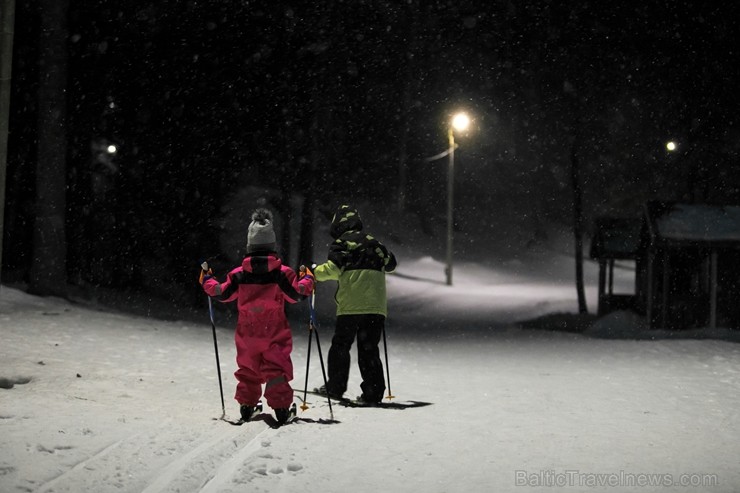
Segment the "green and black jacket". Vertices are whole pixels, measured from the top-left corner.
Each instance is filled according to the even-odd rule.
[[[335,240],[330,246],[327,262],[317,266],[313,271],[317,282],[333,280],[338,282],[335,298],[337,305],[337,315],[379,314],[387,316],[387,302],[385,273],[394,271],[397,264],[395,256],[372,235],[362,232],[362,223],[356,210],[344,205],[335,215],[332,222],[331,233]]]

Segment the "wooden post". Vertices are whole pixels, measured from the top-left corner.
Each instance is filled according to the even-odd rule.
[[[597,311],[598,315],[603,315],[605,310],[605,296],[606,274],[606,261],[603,259],[599,259],[599,266],[598,289],[598,304]]]
[[[615,260],[613,259],[609,259],[608,264],[609,268],[608,275],[608,293],[609,295],[613,295],[613,277]]]
[[[718,263],[718,258],[717,251],[713,248],[710,255],[710,313],[709,328],[715,328],[717,324],[717,303]]]
[[[663,267],[662,278],[661,308],[661,328],[668,328],[667,319],[668,298],[670,281],[670,269],[669,254],[666,249],[662,262]]]

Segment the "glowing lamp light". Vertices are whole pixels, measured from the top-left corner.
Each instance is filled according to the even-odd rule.
[[[114,154],[117,152],[117,148],[115,145],[111,144],[107,146],[106,151],[110,154]]]
[[[452,122],[452,126],[455,130],[459,131],[463,131],[467,129],[470,123],[470,119],[466,113],[459,113],[453,116]]]
[[[666,143],[666,147],[665,145],[667,151],[672,152],[676,150],[677,149],[677,145],[676,142],[672,141],[670,141]]]

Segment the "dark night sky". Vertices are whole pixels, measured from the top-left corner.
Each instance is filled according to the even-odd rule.
[[[381,1],[309,2],[239,1],[115,1],[71,2],[69,17],[68,154],[70,243],[80,243],[103,224],[111,231],[103,244],[133,244],[125,255],[137,259],[141,243],[163,254],[175,244],[199,244],[193,229],[209,229],[237,180],[248,180],[287,194],[308,186],[326,204],[347,194],[392,203],[399,190],[399,159],[408,168],[407,202],[412,211],[427,211],[444,185],[443,174],[423,159],[445,149],[447,117],[458,107],[466,107],[474,117],[475,130],[460,139],[458,185],[469,199],[459,206],[496,215],[503,209],[537,223],[567,220],[570,208],[568,173],[573,141],[581,161],[588,214],[635,214],[646,198],[740,202],[738,178],[737,9],[735,2],[647,2]],[[8,226],[15,239],[29,221],[27,200],[33,189],[38,85],[38,6],[35,0],[17,0],[9,169]],[[108,167],[91,156],[91,144],[116,142],[121,150]],[[667,156],[662,146],[669,137],[680,142],[679,152]],[[26,246],[22,241],[10,246],[21,266]],[[175,258],[194,254],[178,246]]]

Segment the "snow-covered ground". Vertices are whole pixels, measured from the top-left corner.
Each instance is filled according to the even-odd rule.
[[[217,419],[221,410],[210,323],[204,311],[202,323],[139,317],[63,300],[35,298],[8,286],[0,288],[0,492],[297,492],[389,492],[672,491],[735,492],[740,490],[740,346],[731,340],[737,331],[693,332],[704,340],[656,331],[648,338],[637,316],[618,312],[594,323],[584,333],[562,329],[562,314],[576,312],[572,259],[562,254],[484,263],[463,261],[455,265],[455,286],[444,286],[444,266],[431,256],[415,254],[400,245],[393,245],[402,261],[398,273],[388,278],[391,314],[387,326],[391,387],[397,401],[424,401],[432,405],[402,410],[333,407],[334,425],[320,422],[331,417],[325,400],[309,396],[310,409],[298,415],[306,420],[276,430],[259,420],[237,428]],[[235,417],[231,323],[222,313],[217,322],[227,415]],[[302,395],[308,347],[305,305],[293,307],[295,392]],[[320,285],[317,297],[322,347],[325,356],[331,340],[333,285]],[[322,384],[319,359],[314,346],[310,369],[310,388]],[[587,265],[589,307],[595,310],[595,268]],[[349,396],[359,393],[359,374],[353,362]],[[631,289],[630,271],[620,270],[618,289]],[[537,330],[520,326],[521,320],[539,320]]]

